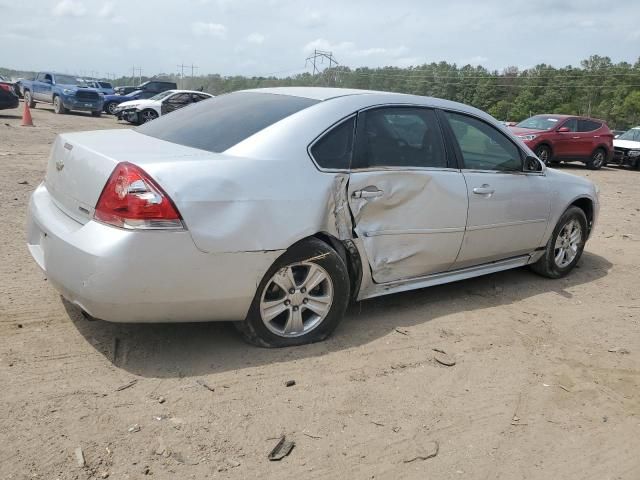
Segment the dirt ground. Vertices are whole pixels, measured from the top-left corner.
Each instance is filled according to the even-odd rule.
[[[122,325],[86,320],[49,285],[27,252],[24,229],[29,195],[43,177],[50,144],[58,132],[116,127],[114,118],[57,114],[40,106],[32,112],[36,128],[20,127],[19,110],[0,112],[0,479],[88,479],[331,478],[426,479],[640,479],[640,172],[609,168],[591,173],[578,164],[561,168],[596,181],[602,190],[601,219],[577,269],[566,279],[551,281],[521,269],[438,287],[356,303],[331,339],[319,345],[266,351],[244,344],[229,324]],[[277,463],[266,458],[283,433],[296,444],[290,455]],[[448,367],[434,362],[435,347],[455,357],[456,365]],[[86,465],[79,467],[75,451],[81,447]]]

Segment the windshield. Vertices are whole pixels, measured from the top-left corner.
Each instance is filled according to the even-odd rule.
[[[82,78],[78,78],[70,75],[56,75],[55,80],[57,84],[68,85],[86,86],[85,82]]]
[[[107,89],[112,89],[112,85],[110,83],[106,82],[97,82],[99,86],[99,87]]]
[[[640,141],[640,128],[633,128],[622,134],[616,139],[620,140]]]
[[[150,98],[150,100],[160,100],[174,93],[174,91],[170,90],[168,91],[162,92]]]
[[[540,130],[549,130],[555,127],[558,123],[559,119],[557,118],[545,116],[535,116],[521,122],[516,125],[516,127],[529,129]]]
[[[175,111],[137,128],[137,132],[177,144],[218,153],[226,150],[256,133],[283,119],[317,103],[314,99],[286,95],[252,92],[237,92],[212,98]]]

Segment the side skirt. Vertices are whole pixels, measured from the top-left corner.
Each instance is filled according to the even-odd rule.
[[[371,277],[371,273],[368,267],[363,268],[363,278],[360,290],[358,293],[357,300],[361,300],[374,297],[438,285],[472,278],[524,266],[533,262],[539,258],[541,252],[536,252],[536,255],[525,255],[467,268],[440,273],[410,279],[378,284],[374,283]],[[366,255],[362,256],[364,252],[358,244],[361,257],[366,259]]]

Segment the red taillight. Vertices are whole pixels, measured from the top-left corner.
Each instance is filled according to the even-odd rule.
[[[12,92],[13,90],[12,86],[8,84],[2,83],[0,83],[0,89],[2,89],[8,92]]]
[[[183,229],[184,227],[181,217],[172,201],[159,185],[152,180],[141,168],[126,162],[118,164],[111,175],[102,192],[95,208],[95,219],[101,222],[127,229]]]

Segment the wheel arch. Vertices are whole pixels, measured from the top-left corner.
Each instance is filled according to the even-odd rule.
[[[334,236],[326,232],[319,232],[307,238],[316,238],[326,243],[334,249],[343,260],[347,266],[351,287],[351,299],[357,298],[362,280],[362,260],[355,245],[352,240],[341,240]]]
[[[594,204],[592,199],[588,197],[581,197],[574,200],[567,208],[574,206],[580,208],[584,212],[587,219],[588,227],[588,236],[590,236],[593,224],[594,216]]]
[[[547,147],[550,151],[551,158],[553,158],[554,153],[554,149],[551,143],[547,140],[543,140],[538,144],[536,145],[534,149],[532,149],[535,153],[535,151],[542,146],[543,146]]]

